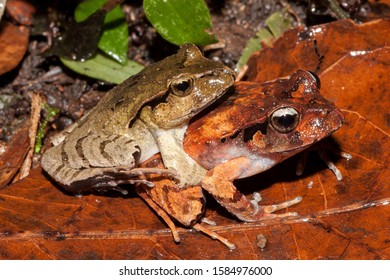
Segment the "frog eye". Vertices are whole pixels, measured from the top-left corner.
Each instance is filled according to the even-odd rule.
[[[315,73],[311,71],[307,71],[308,74],[311,75],[311,76],[315,82],[317,86],[318,89],[320,89],[321,83],[319,78]]]
[[[190,78],[180,78],[172,82],[170,86],[173,93],[174,94],[180,97],[183,97],[188,95],[191,93],[193,84],[193,80]]]
[[[277,131],[281,133],[288,133],[294,130],[297,126],[299,122],[300,118],[300,116],[297,110],[293,108],[289,107],[284,107],[286,108],[281,108],[276,110],[271,114],[270,118],[270,122],[273,128]]]

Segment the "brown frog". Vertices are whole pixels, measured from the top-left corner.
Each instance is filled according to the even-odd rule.
[[[119,189],[118,184],[141,182],[149,183],[136,178],[142,173],[168,173],[173,174],[180,180],[180,170],[175,170],[176,166],[182,166],[194,164],[192,160],[182,151],[182,139],[190,118],[212,103],[224,93],[234,82],[234,72],[222,64],[205,58],[197,47],[191,44],[184,44],[177,53],[149,66],[136,75],[129,78],[121,84],[109,91],[93,109],[76,123],[55,139],[55,145],[44,153],[42,159],[42,167],[48,174],[66,189],[72,192],[77,193],[93,189],[103,190],[108,189]],[[135,168],[141,163],[160,151],[165,164],[170,170]],[[169,143],[169,149],[160,143]]]
[[[271,214],[273,212],[288,207],[301,201],[300,197],[275,205],[259,206],[260,195],[256,192],[250,200],[238,191],[232,182],[236,179],[248,177],[266,170],[328,136],[342,126],[344,118],[339,109],[320,95],[318,78],[308,71],[298,70],[288,79],[281,79],[262,84],[250,82],[239,82],[235,84],[235,93],[216,108],[204,116],[192,122],[187,129],[183,144],[185,152],[204,168],[203,176],[198,180],[202,188],[206,190],[224,207],[242,221],[252,222],[268,218],[292,216],[297,213]],[[222,241],[231,248],[235,246],[226,240],[196,223],[202,215],[204,200],[199,186],[184,188],[179,190],[166,179],[156,178],[154,189],[139,187],[138,192],[169,224],[174,231],[174,227],[165,212],[186,226],[192,226]]]

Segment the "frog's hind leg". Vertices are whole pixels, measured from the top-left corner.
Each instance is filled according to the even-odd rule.
[[[157,215],[161,217],[168,226],[170,229],[172,233],[174,241],[178,243],[180,242],[180,239],[179,234],[176,227],[174,223],[167,213],[154,202],[148,195],[143,188],[143,187],[138,184],[137,183],[136,191],[139,196],[157,213]]]
[[[171,230],[175,242],[180,242],[180,239],[178,231],[174,223],[170,217],[163,208],[153,201],[153,198],[158,199],[155,193],[150,193],[150,189],[145,189],[142,184],[137,184],[136,189],[137,194],[161,217]],[[236,247],[235,245],[225,238],[221,236],[215,232],[209,229],[198,223],[191,225],[187,225],[199,231],[212,238],[219,241],[225,245],[230,249],[235,249]],[[158,183],[156,186],[157,188],[162,187]],[[179,192],[183,189],[177,189]],[[180,219],[180,215],[176,216]],[[182,221],[186,224],[187,221]],[[193,186],[190,191],[194,189]],[[171,191],[175,191],[172,188]],[[191,223],[195,220],[191,220]]]
[[[277,211],[282,210],[299,203],[302,201],[302,197],[300,196],[294,198],[277,204],[262,206],[257,205],[260,201],[257,197],[261,195],[259,193],[255,192],[251,201],[250,201],[253,206],[254,204],[256,214],[260,212],[261,215],[261,213],[265,213],[268,217],[272,218],[276,216],[280,218],[294,216],[298,215],[297,214],[296,212],[289,212],[282,214],[268,215],[270,214]]]
[[[155,185],[148,180],[144,179],[143,175],[148,174],[159,174],[167,176],[172,176],[173,174],[170,170],[159,168],[136,168],[136,169],[121,167],[95,168],[81,169],[80,170],[74,169],[64,165],[60,165],[57,171],[59,175],[57,181],[67,190],[74,193],[80,193],[93,190],[102,191],[112,189],[118,189],[117,186],[125,184],[132,184],[141,183],[151,187]]]
[[[194,224],[193,227],[195,229],[214,239],[219,241],[225,245],[230,249],[232,250],[236,248],[236,245],[230,242],[229,241],[229,240],[221,236],[215,232],[205,227],[200,224]]]
[[[300,202],[302,197],[299,197],[277,204],[265,206],[258,205],[261,200],[261,196],[256,192],[251,199],[249,199],[237,190],[233,183],[235,179],[243,177],[254,164],[251,160],[245,157],[239,157],[218,165],[207,173],[202,182],[202,187],[206,190],[224,207],[231,213],[242,221],[253,222],[261,220],[297,216],[297,212],[289,212],[281,214],[273,214],[273,212],[284,209]]]
[[[134,168],[129,172],[135,176],[151,175],[156,174],[158,175],[169,176],[173,179],[177,178],[176,177],[176,172],[173,170],[162,168],[157,167],[153,168],[147,167],[140,167],[138,168]]]

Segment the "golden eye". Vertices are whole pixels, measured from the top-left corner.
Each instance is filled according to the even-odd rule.
[[[190,78],[180,78],[172,82],[170,86],[173,93],[174,94],[180,97],[183,97],[188,95],[191,93],[193,85],[193,80]]]
[[[300,116],[297,110],[293,108],[289,107],[284,107],[286,108],[281,108],[276,110],[271,114],[270,118],[270,122],[273,128],[277,131],[281,133],[288,133],[294,130],[298,125],[300,120]]]

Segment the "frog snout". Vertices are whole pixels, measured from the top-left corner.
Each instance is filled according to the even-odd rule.
[[[336,108],[333,111],[335,122],[337,119],[340,125],[341,126],[344,122],[345,119],[343,114],[342,113],[340,109]]]
[[[225,67],[227,68],[222,69],[224,70],[222,71],[228,75],[232,76],[233,80],[236,78],[236,75],[234,71],[229,68]]]
[[[236,76],[234,71],[229,68],[225,67],[227,68],[223,68],[219,76],[220,76],[223,81],[228,85],[232,85],[234,83]]]
[[[328,110],[326,118],[328,119],[328,123],[332,125],[334,131],[340,128],[344,122],[344,116],[340,110],[338,108],[334,107],[332,110]]]

